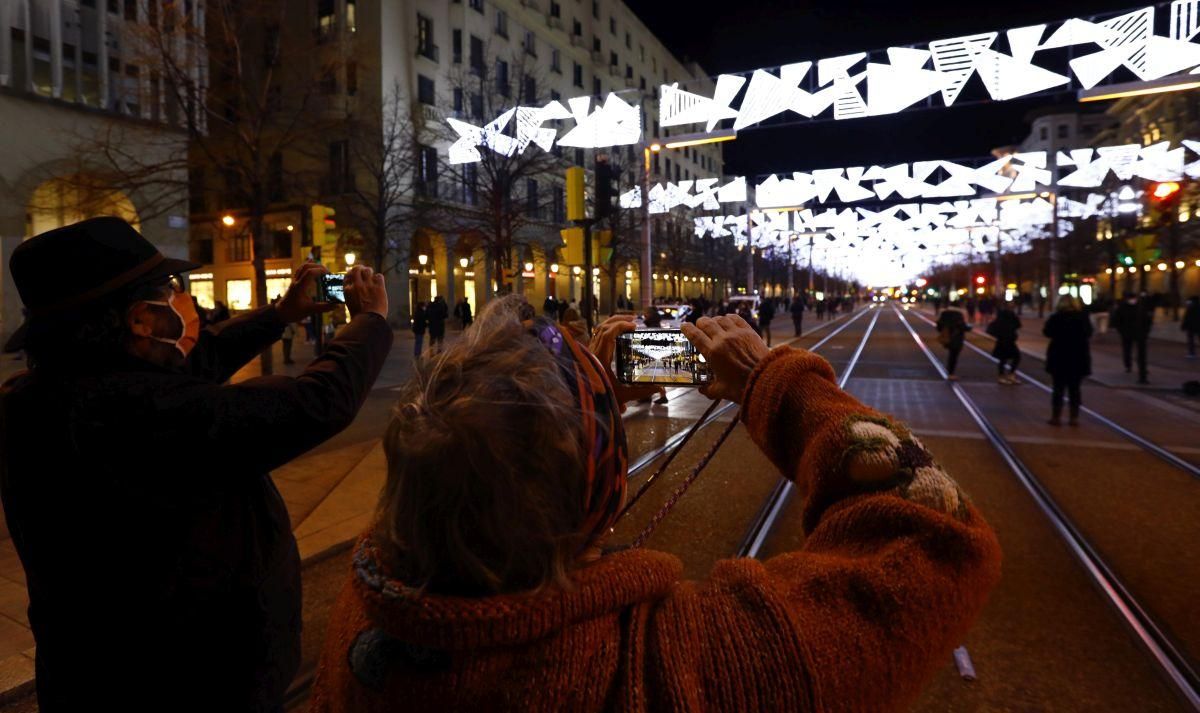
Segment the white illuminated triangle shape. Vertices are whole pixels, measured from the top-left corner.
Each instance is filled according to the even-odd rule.
[[[868,114],[876,116],[896,113],[946,88],[954,79],[939,72],[911,67],[871,63],[866,68]]]
[[[984,50],[976,58],[975,62],[977,71],[992,99],[1002,101],[1016,98],[1066,84],[1070,81],[1068,77],[991,50]]]

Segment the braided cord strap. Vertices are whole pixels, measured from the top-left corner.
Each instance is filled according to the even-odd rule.
[[[687,477],[676,489],[664,505],[654,516],[646,527],[631,544],[632,548],[639,548],[646,542],[656,528],[669,513],[702,472],[736,426],[742,416],[740,410],[738,415],[729,423],[716,441],[705,455],[692,470]]]

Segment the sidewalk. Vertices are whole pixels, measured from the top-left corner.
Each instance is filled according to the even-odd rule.
[[[1182,341],[1183,332],[1179,330],[1177,322],[1167,321],[1165,325],[1156,323],[1153,335],[1148,341],[1147,353],[1149,385],[1138,385],[1136,361],[1132,373],[1125,372],[1122,356],[1121,339],[1114,329],[1110,329],[1105,333],[1095,333],[1091,341],[1092,373],[1090,379],[1110,387],[1122,389],[1161,390],[1178,391],[1185,381],[1200,379],[1200,359],[1187,359],[1186,346]],[[1044,361],[1049,340],[1041,334],[1046,319],[1037,317],[1036,310],[1026,310],[1021,318],[1022,326],[1017,344],[1024,355]],[[977,313],[973,333],[991,340],[985,331],[987,319]],[[920,310],[932,319],[936,319],[936,312],[926,304]],[[1178,341],[1160,338],[1161,335],[1171,334],[1173,330],[1182,336]]]

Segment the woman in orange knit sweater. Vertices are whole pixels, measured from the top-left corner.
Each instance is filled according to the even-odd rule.
[[[467,711],[837,711],[905,709],[965,634],[999,576],[1000,549],[990,528],[960,490],[905,427],[868,408],[837,387],[830,364],[803,349],[771,349],[737,316],[707,318],[683,327],[715,371],[707,395],[738,401],[748,434],[804,497],[805,548],[764,561],[736,559],[719,562],[705,581],[682,581],[680,560],[669,554],[642,549],[606,550],[604,539],[624,498],[626,461],[619,403],[634,395],[615,389],[606,371],[617,333],[634,327],[618,317],[601,325],[588,353],[553,325],[540,319],[521,321],[514,297],[494,302],[463,339],[435,360],[422,364],[397,406],[385,439],[389,472],[376,523],[357,544],[352,571],[331,616],[312,699],[315,713],[408,710]]]

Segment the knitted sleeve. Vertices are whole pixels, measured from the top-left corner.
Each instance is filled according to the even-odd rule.
[[[905,427],[868,408],[837,387],[830,365],[805,350],[781,348],[773,350],[753,374],[743,400],[743,417],[750,436],[799,491],[806,539],[803,549],[762,562],[746,559],[722,561],[706,582],[681,586],[656,617],[655,642],[663,667],[659,689],[671,699],[683,695],[714,710],[753,709],[760,705],[791,710],[901,710],[913,701],[930,674],[947,664],[999,577],[1000,550],[993,533],[962,491]]]

